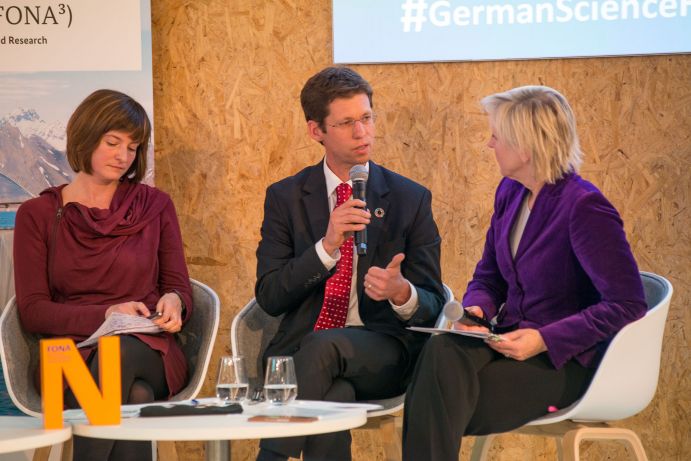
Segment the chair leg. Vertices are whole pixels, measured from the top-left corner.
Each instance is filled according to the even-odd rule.
[[[496,435],[492,434],[482,436],[476,436],[475,440],[470,457],[470,461],[485,461],[488,459],[488,455]]]
[[[61,461],[72,461],[73,459],[73,438],[70,438],[70,439],[64,442],[62,446],[61,457]]]
[[[579,461],[579,445],[582,440],[614,440],[622,442],[629,446],[632,450],[634,456],[637,461],[648,461],[645,451],[637,435],[631,430],[620,428],[599,428],[584,427],[567,432],[564,436],[563,441],[564,457],[564,461]]]
[[[47,446],[49,447],[41,447],[34,450],[33,461],[48,461],[52,446]]]
[[[157,441],[157,459],[163,461],[178,461],[178,457],[175,442],[173,441]]]
[[[400,434],[397,428],[397,420],[401,419],[401,416],[385,416],[380,417],[379,428],[383,445],[385,461],[399,461],[402,459],[401,438]]]
[[[556,442],[556,446],[557,456],[558,461],[565,461],[564,457],[563,442],[563,437],[557,437],[555,436],[554,438]]]

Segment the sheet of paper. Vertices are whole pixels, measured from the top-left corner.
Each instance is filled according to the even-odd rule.
[[[274,405],[267,402],[262,402],[258,404],[247,404],[243,405],[246,415],[279,416],[313,417],[318,419],[344,411],[353,410],[377,410],[382,409],[382,405],[337,402],[319,401],[296,400],[286,405]]]
[[[347,402],[316,401],[308,400],[295,400],[290,405],[317,408],[345,410],[354,409],[364,409],[369,412],[370,411],[383,410],[383,405],[369,403]]]
[[[82,409],[70,409],[63,411],[63,418],[68,421],[72,421],[87,420],[87,416]],[[140,408],[129,408],[121,407],[121,418],[130,418],[135,417],[139,415]]]
[[[332,410],[294,406],[264,406],[258,414],[265,416],[292,416],[320,418],[329,415],[337,414],[338,410]]]
[[[453,329],[436,328],[418,327],[408,327],[409,330],[420,332],[436,334],[434,333],[445,333],[456,334],[471,337],[482,339],[488,339],[494,341],[502,341],[502,336],[494,333],[474,331],[465,331]]]
[[[89,346],[96,343],[99,337],[104,336],[132,333],[157,333],[163,331],[153,321],[142,316],[124,314],[116,312],[110,315],[98,329],[87,339],[77,344],[78,348]]]

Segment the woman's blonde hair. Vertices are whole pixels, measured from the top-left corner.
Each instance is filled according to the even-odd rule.
[[[537,179],[552,184],[569,172],[577,172],[582,162],[582,154],[576,129],[575,116],[565,97],[552,88],[544,86],[523,86],[485,97],[481,100],[481,104],[490,117],[497,135],[512,148],[524,152],[530,153]]]

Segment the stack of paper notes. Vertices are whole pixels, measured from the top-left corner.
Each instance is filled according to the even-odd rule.
[[[493,341],[501,341],[504,339],[499,335],[494,333],[472,330],[459,330],[448,328],[438,328],[416,327],[408,327],[409,330],[426,333],[437,334],[445,333],[450,334],[454,334],[477,338],[482,339],[487,339]]]
[[[158,333],[164,331],[151,320],[143,316],[131,315],[119,313],[112,313],[96,331],[87,339],[77,344],[78,348],[90,346],[96,343],[99,337],[132,333]]]

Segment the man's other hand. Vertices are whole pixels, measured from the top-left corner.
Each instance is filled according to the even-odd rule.
[[[376,301],[388,300],[394,304],[400,306],[404,304],[410,299],[411,293],[410,283],[401,275],[401,264],[405,257],[404,253],[398,253],[393,257],[391,261],[385,268],[375,267],[370,267],[364,278],[365,293],[372,299]]]

